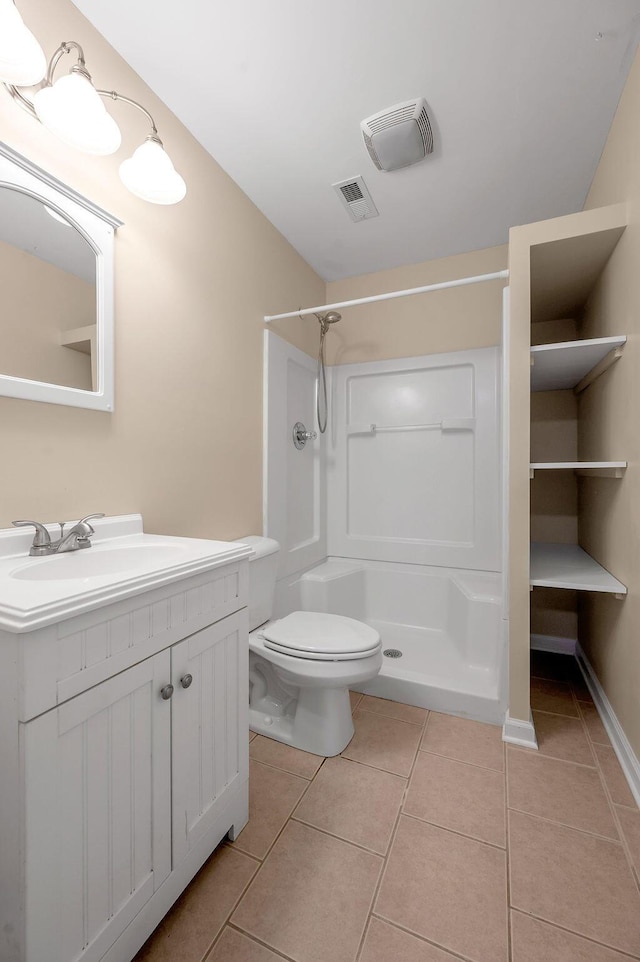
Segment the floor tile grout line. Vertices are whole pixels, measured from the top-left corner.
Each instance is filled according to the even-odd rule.
[[[619,838],[615,841],[621,845],[632,879],[640,897],[640,872],[636,870],[631,852],[611,794],[599,756],[595,748],[599,744],[593,740],[572,684],[572,691],[578,706],[579,716],[583,731],[595,762],[595,767]],[[594,702],[585,702],[585,704],[593,704],[599,718],[600,714]],[[606,838],[595,833],[587,833],[595,837]],[[552,820],[543,819],[554,824],[566,824],[564,823],[557,823]],[[602,747],[611,747],[610,744]],[[579,832],[583,829],[574,829]],[[574,655],[573,661],[577,662]]]
[[[235,923],[228,921],[225,926],[236,932],[251,941],[263,947],[280,959],[282,959],[286,962],[297,962],[296,959],[277,949],[265,942],[257,936],[241,928]],[[203,962],[207,962],[206,958]]]
[[[389,842],[386,853],[383,859],[381,868],[377,882],[372,895],[366,921],[355,957],[354,962],[359,962],[364,945],[365,938],[376,903],[384,878],[395,839],[400,819],[402,815],[402,810],[419,755],[419,743],[418,743],[410,769],[399,808],[391,833]],[[425,718],[424,726],[425,730],[431,715],[430,711]]]
[[[372,910],[370,909],[367,915],[362,935],[353,962],[358,962],[361,956],[371,925],[372,920],[374,917]]]
[[[508,744],[508,751],[520,753],[526,755],[531,755],[532,751],[536,757],[540,757],[590,770],[598,769],[597,763],[590,765],[570,759],[548,754],[540,749],[536,750],[513,744]]]
[[[313,776],[309,777],[280,767],[252,756],[250,756],[250,760],[258,763],[259,764],[274,770],[297,777],[309,782],[313,781],[317,773],[324,763],[325,759],[321,762]]]
[[[342,753],[338,756],[331,756],[334,757],[340,757],[347,761],[357,764],[369,769],[402,778],[406,780],[410,777],[408,774],[404,774],[377,766],[346,756]],[[415,752],[419,751],[418,747]]]
[[[430,754],[456,762],[486,771],[493,772],[497,774],[504,774],[504,767],[502,770],[480,765],[448,755],[425,748],[419,747],[418,751],[424,754]]]
[[[508,790],[508,767],[509,763],[508,758],[507,744],[503,742],[504,790],[504,809],[503,813],[504,819],[505,841],[505,864],[506,906],[507,944],[507,952],[509,962],[513,961],[513,943],[511,927],[511,916],[510,912],[511,896],[511,857],[509,841],[509,836],[508,813],[509,807]]]
[[[569,829],[594,838],[621,846],[621,839],[608,836],[555,819],[512,806],[508,806],[508,812],[516,812],[549,824]]]
[[[534,914],[523,909],[511,906],[510,911],[511,915],[517,914],[526,918],[533,919],[560,931],[582,939],[591,944],[614,951],[620,954],[624,959],[628,959],[632,962],[638,962],[640,955],[631,954],[626,951],[597,940],[580,932],[568,928],[550,920]]]
[[[288,820],[297,822],[307,827],[315,830],[327,836],[352,846],[366,853],[377,857],[384,860],[386,854],[367,847],[350,839],[335,834],[327,829],[306,821],[293,813]]]
[[[630,871],[640,898],[640,870],[636,870],[633,857],[624,831],[610,790],[603,770],[600,765],[599,758],[596,756],[598,764],[597,768],[599,775],[614,821]]]
[[[400,814],[407,818],[433,827],[461,838],[477,842],[503,853],[506,851],[506,844],[503,846],[488,841],[479,837],[467,834],[458,830],[434,822],[428,819],[419,817],[408,812],[401,808]],[[505,827],[505,838],[506,836],[506,825]]]
[[[201,958],[201,962],[204,962],[221,936],[224,929],[229,922],[231,916],[248,890],[253,881],[258,874],[261,868],[261,863],[255,859],[258,863],[256,870],[242,889],[239,895],[233,904],[229,912],[224,919],[218,932]],[[240,853],[238,854],[246,855],[246,853]]]
[[[598,768],[598,761],[591,741],[589,738],[585,723],[582,717],[574,718],[571,716],[559,716],[554,713],[541,711],[537,709],[532,710],[537,714],[541,714],[568,719],[579,723],[593,762],[590,766],[585,763],[574,762],[574,764],[582,764],[586,767],[591,768]],[[571,759],[562,759],[557,756],[551,755],[541,749],[538,742],[538,750],[539,754],[559,760],[572,761]]]
[[[575,929],[571,929],[565,926],[560,925],[547,918],[516,906],[511,906],[509,911],[519,913],[519,914],[545,924],[579,938],[598,946],[619,953],[626,959],[633,960],[633,962],[640,962],[640,955],[631,953],[610,943],[599,941]]]
[[[582,718],[578,708],[577,713],[574,715],[567,714],[566,712],[555,711],[551,711],[548,709],[542,709],[537,707],[531,703],[531,709],[537,713],[556,716],[582,722]]]
[[[612,839],[608,837],[597,835],[569,825],[551,820],[546,818],[516,809],[509,808],[507,811],[508,821],[507,833],[510,839],[510,825],[511,821],[510,816],[511,813],[522,814],[529,818],[533,819],[573,831],[579,834],[585,835],[617,846],[621,849],[630,872],[632,881],[640,900],[640,881],[634,870],[634,866],[622,831],[614,814],[615,823],[620,835],[620,839]],[[516,910],[526,914],[532,915],[544,922],[549,922],[548,919],[537,915],[533,912],[529,912],[519,907],[512,904],[510,899],[509,910]],[[598,944],[606,945],[611,948],[617,948],[606,943],[601,943],[594,939],[590,939]],[[579,935],[585,937],[582,932],[576,932],[575,930],[565,929]],[[556,923],[557,928],[565,928]],[[640,960],[640,954],[636,957]]]
[[[249,881],[243,890],[240,896],[227,916],[220,931],[208,951],[210,952],[223,931],[225,926],[230,925],[247,936],[250,934],[231,922],[231,917],[241,901],[247,893],[253,882],[257,879],[266,863],[268,857],[289,823],[292,819],[292,813],[304,797],[309,790],[316,776],[326,761],[326,757],[324,757],[312,779],[307,781],[308,783],[299,799],[269,847],[263,859],[258,859],[254,856],[249,856],[258,862],[258,868]],[[249,854],[237,849],[237,851],[245,855]],[[268,948],[272,948],[265,943],[262,943]],[[260,941],[255,938],[254,941]],[[289,958],[284,955],[283,958]]]
[[[378,920],[411,936],[422,943],[426,945],[437,949],[441,952],[448,953],[455,960],[459,960],[459,962],[478,962],[469,956],[460,954],[459,952],[427,938],[411,929],[396,922],[379,913],[372,912],[370,918]]]
[[[251,856],[260,862],[260,867],[250,881],[253,882],[262,867],[291,819],[296,807],[302,800],[308,792],[315,778],[314,774],[314,779],[308,780],[308,783],[298,800],[297,800],[277,834],[273,839],[262,860],[255,856]],[[319,772],[326,759],[326,757],[319,767],[318,770]],[[238,848],[236,850],[245,854],[249,854]],[[232,847],[235,844],[231,843]],[[279,769],[274,770],[281,771]]]

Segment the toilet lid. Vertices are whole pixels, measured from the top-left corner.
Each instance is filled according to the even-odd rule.
[[[377,631],[364,623],[347,617],[319,612],[297,611],[264,627],[262,633],[266,647],[298,657],[306,657],[318,659],[338,659],[348,656],[355,658],[373,654],[380,647],[380,636]]]

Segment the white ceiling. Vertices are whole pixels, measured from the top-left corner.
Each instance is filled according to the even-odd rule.
[[[639,38],[640,0],[225,0],[109,0],[75,0],[77,6],[176,114],[308,262],[326,279],[335,279],[504,243],[510,226],[579,210],[583,205]],[[389,173],[376,171],[364,147],[358,125],[361,119],[394,104],[420,95],[427,98],[435,137],[435,152],[415,167]],[[357,174],[363,174],[381,216],[354,225],[329,185]]]

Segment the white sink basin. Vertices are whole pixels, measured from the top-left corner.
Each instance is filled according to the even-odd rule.
[[[48,557],[44,559],[36,559],[9,572],[9,578],[27,581],[54,581],[74,579],[89,582],[98,577],[116,574],[126,574],[142,568],[147,569],[150,565],[157,569],[184,561],[187,553],[183,544],[167,545],[152,543],[141,545],[113,546],[103,545]]]
[[[114,603],[130,596],[206,572],[216,567],[249,557],[253,549],[240,543],[144,534],[141,515],[129,515],[95,520],[95,531],[90,548],[40,558],[28,556],[34,532],[22,529],[0,529],[0,628],[13,632],[29,631],[73,617],[79,613]],[[58,537],[57,526],[49,527],[52,538]]]

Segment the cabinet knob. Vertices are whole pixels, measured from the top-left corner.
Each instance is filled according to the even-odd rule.
[[[183,688],[186,689],[190,687],[193,681],[193,676],[190,674],[186,674],[180,679],[180,683]]]
[[[160,694],[163,700],[168,700],[172,697],[174,690],[173,684],[167,684],[161,689]]]

